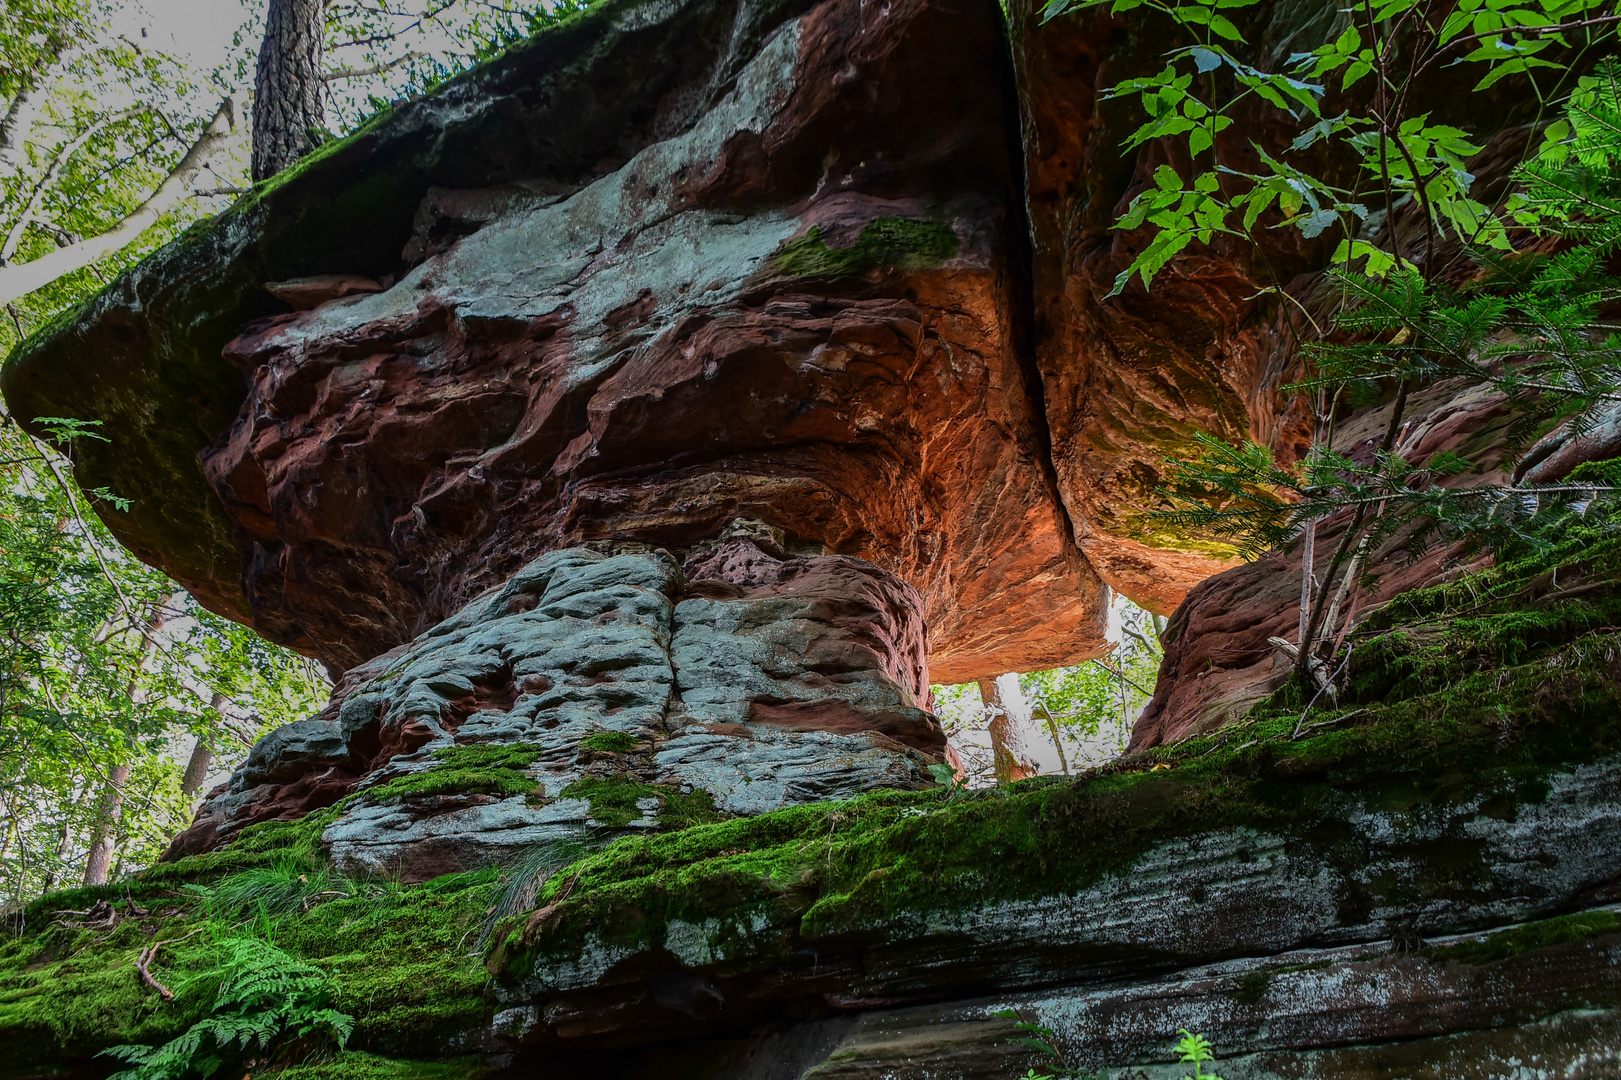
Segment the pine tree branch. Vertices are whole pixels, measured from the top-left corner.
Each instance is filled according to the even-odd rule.
[[[413,59],[425,57],[425,53],[410,51],[393,60],[355,67],[339,68],[322,74],[323,80],[330,81],[381,74]]]

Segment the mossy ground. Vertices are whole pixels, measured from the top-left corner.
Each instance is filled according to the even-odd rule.
[[[709,792],[698,790],[686,795],[673,786],[644,784],[627,778],[605,778],[587,777],[572,783],[562,790],[560,798],[584,798],[590,803],[591,817],[601,824],[616,827],[628,826],[643,819],[643,809],[636,804],[645,800],[657,800],[656,819],[660,831],[682,830],[722,819]]]
[[[635,737],[625,732],[609,731],[600,731],[587,736],[580,741],[580,749],[589,751],[620,754],[627,753],[635,749],[640,744]]]
[[[749,819],[719,820],[704,795],[592,777],[563,792],[590,800],[598,820],[626,824],[642,816],[637,801],[658,798],[662,832],[622,839],[551,874],[535,904],[556,906],[542,921],[516,915],[504,924],[488,966],[500,978],[523,978],[540,957],[573,955],[590,935],[624,943],[658,940],[672,918],[693,922],[752,910],[808,942],[854,937],[922,915],[1015,899],[1067,894],[1128,867],[1156,843],[1213,829],[1245,826],[1333,846],[1316,828],[1354,806],[1413,809],[1472,799],[1494,816],[1544,797],[1550,772],[1621,752],[1621,532],[1603,523],[1572,522],[1542,550],[1507,559],[1487,574],[1401,596],[1359,627],[1351,688],[1336,710],[1314,712],[1305,725],[1290,691],[1279,692],[1237,727],[1128,758],[1076,778],[1041,778],[987,791],[877,791],[849,801],[799,806]],[[218,979],[213,940],[250,922],[286,951],[330,971],[357,1023],[354,1050],[425,1057],[444,1047],[447,1035],[481,1026],[494,1010],[486,968],[471,953],[503,889],[496,871],[452,876],[418,886],[334,884],[323,867],[318,840],[335,807],[301,820],[252,826],[226,849],[157,867],[130,883],[51,896],[27,909],[23,931],[0,940],[0,1043],[20,1065],[87,1056],[110,1044],[168,1039],[202,1013]],[[1522,927],[1433,953],[1433,958],[1482,964],[1519,951],[1614,932],[1618,916],[1589,913]],[[205,931],[164,951],[156,970],[178,993],[167,1005],[135,978],[133,956],[149,941],[178,937],[203,924]],[[1455,888],[1475,870],[1442,867],[1390,885],[1392,904]],[[444,771],[522,775],[528,749],[488,750],[444,763]],[[85,908],[105,898],[130,914],[111,930],[50,925],[50,911]],[[350,1056],[354,1076],[453,1077],[457,1068]],[[305,1080],[338,1073],[319,1063],[303,1066]]]
[[[1135,756],[1077,779],[1045,778],[978,792],[876,792],[848,802],[813,805],[661,835],[623,839],[557,873],[537,898],[544,905],[571,889],[554,914],[528,933],[514,928],[493,959],[493,969],[521,978],[539,956],[567,955],[592,934],[625,945],[658,941],[670,919],[694,923],[754,908],[807,941],[864,933],[899,918],[1069,892],[1126,869],[1150,846],[1177,836],[1240,826],[1302,834],[1351,800],[1378,807],[1409,807],[1479,796],[1495,814],[1543,797],[1549,771],[1621,751],[1621,534],[1604,522],[1571,522],[1545,547],[1472,579],[1403,596],[1362,625],[1351,691],[1336,710],[1317,711],[1304,725],[1290,690],[1264,703],[1240,726]],[[1480,868],[1459,865],[1391,884],[1391,903],[1458,886]]]
[[[296,1065],[278,1074],[278,1080],[480,1080],[494,1071],[484,1057],[471,1057],[439,1062],[430,1062],[394,1059],[358,1052],[340,1054],[332,1060],[316,1064]]]
[[[157,868],[144,881],[48,896],[25,911],[22,932],[0,937],[0,1043],[12,1068],[86,1059],[112,1044],[153,1044],[175,1037],[207,1012],[222,976],[217,943],[227,937],[257,933],[296,958],[316,964],[329,974],[337,989],[336,1007],[356,1018],[350,1048],[406,1057],[439,1055],[451,1036],[484,1026],[497,1007],[487,994],[488,976],[469,950],[501,888],[497,870],[451,875],[412,887],[387,882],[357,883],[331,875],[320,862],[306,821],[268,824],[248,829],[233,848]],[[362,1071],[330,1072],[337,1064],[307,1067],[296,1076],[455,1077],[477,1075],[459,1064],[453,1069],[346,1054],[338,1060]],[[139,950],[154,942],[192,935],[161,950],[152,970],[177,996],[167,1003],[138,980],[134,965]],[[121,917],[113,927],[75,927],[76,917],[52,915],[67,909],[83,911],[97,899],[109,900]]]
[[[1593,910],[1534,922],[1493,933],[1481,939],[1427,950],[1424,955],[1435,961],[1454,961],[1474,965],[1483,965],[1545,947],[1580,941],[1621,932],[1621,915],[1612,910]]]

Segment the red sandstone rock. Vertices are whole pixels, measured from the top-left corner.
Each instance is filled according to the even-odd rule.
[[[383,286],[370,278],[349,274],[327,274],[282,281],[266,282],[265,290],[298,310],[311,309],[335,299],[378,292],[382,291]]]
[[[1137,750],[1211,731],[1243,718],[1251,706],[1283,685],[1292,674],[1291,662],[1266,642],[1269,637],[1298,640],[1301,555],[1299,549],[1274,553],[1214,577],[1195,587],[1172,618],[1166,636],[1166,654],[1154,695],[1134,727],[1129,750]],[[1444,449],[1469,455],[1476,467],[1461,483],[1504,482],[1501,435],[1509,417],[1502,396],[1477,387],[1446,384],[1413,395],[1395,451],[1410,460],[1421,461]],[[1460,569],[1458,548],[1442,546],[1414,558],[1398,535],[1366,562],[1365,573],[1377,582],[1372,589],[1356,585],[1347,601],[1347,617],[1353,621],[1405,590],[1429,584]],[[1389,423],[1387,407],[1362,413],[1341,427],[1335,448],[1358,460],[1372,455]],[[1318,570],[1327,564],[1347,522],[1342,517],[1321,524],[1317,544]]]
[[[1071,539],[1048,474],[1040,402],[1019,359],[1022,315],[1009,262],[1023,243],[999,103],[982,89],[1001,80],[989,9],[961,0],[905,0],[866,20],[856,0],[827,0],[782,33],[692,131],[651,145],[616,171],[559,200],[434,189],[425,197],[409,252],[427,259],[384,294],[255,324],[225,352],[250,379],[249,393],[226,439],[203,453],[205,472],[234,521],[256,626],[345,669],[408,638],[541,551],[591,540],[636,540],[684,550],[739,513],[767,519],[794,545],[866,558],[908,580],[924,599],[936,680],[1047,667],[1092,655],[1100,648],[1103,587]],[[735,253],[719,262],[690,257],[708,247]]]

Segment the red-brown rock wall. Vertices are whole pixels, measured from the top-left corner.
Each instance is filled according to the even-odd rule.
[[[590,540],[639,540],[685,550],[740,513],[784,529],[791,544],[863,557],[903,575],[925,598],[936,679],[1046,667],[1090,656],[1101,647],[1102,585],[1072,542],[1048,470],[1039,395],[1021,364],[1023,230],[998,87],[1006,72],[990,10],[973,3],[912,0],[869,13],[850,0],[830,0],[786,27],[741,71],[734,89],[688,131],[652,145],[612,174],[559,201],[513,200],[502,215],[414,267],[390,288],[259,322],[225,349],[251,386],[227,439],[202,454],[209,480],[236,522],[256,625],[343,668],[399,643],[540,551]],[[457,198],[439,191],[418,216],[419,250],[433,250],[432,225]]]

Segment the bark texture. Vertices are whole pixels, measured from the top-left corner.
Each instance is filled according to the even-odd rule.
[[[996,678],[982,678],[977,681],[982,703],[991,717],[987,727],[991,739],[995,777],[998,784],[1007,784],[1039,774],[1040,768],[1030,743],[1032,723],[1031,711],[1019,687],[1017,674],[1005,674]]]
[[[276,174],[318,146],[325,136],[323,61],[325,0],[269,0],[265,36],[259,53],[254,82],[255,99],[253,109],[252,178],[256,182]]]

